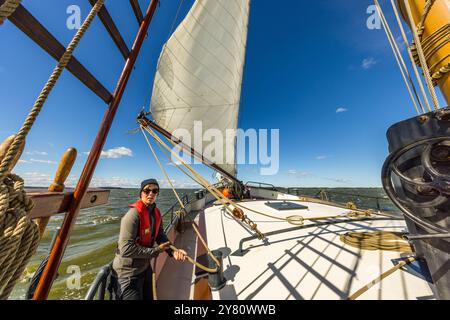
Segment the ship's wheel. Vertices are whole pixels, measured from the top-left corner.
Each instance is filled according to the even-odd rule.
[[[402,147],[391,153],[384,163],[382,174],[382,180],[384,189],[389,197],[404,213],[407,216],[417,224],[426,230],[442,233],[448,232],[445,228],[433,222],[431,218],[439,207],[447,205],[450,200],[450,136],[441,136],[424,139],[414,142]]]

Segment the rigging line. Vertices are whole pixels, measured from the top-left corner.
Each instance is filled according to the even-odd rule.
[[[418,25],[417,24],[418,35],[421,40],[425,28],[424,24],[427,17],[435,1],[436,0],[427,0],[425,6],[421,19]]]
[[[181,164],[199,181],[201,185],[207,189],[215,196],[217,200],[225,200],[219,196],[218,195],[218,194],[222,194],[215,188],[211,185],[210,185],[208,181],[202,177],[190,166],[172,150],[170,148],[167,144],[162,141],[160,137],[156,135],[156,133],[151,129],[147,127],[143,128],[154,137],[154,139],[161,145],[174,155]],[[169,158],[170,159],[173,163],[173,158]],[[224,204],[224,205],[229,203],[227,203],[221,202]],[[173,164],[177,165],[176,163]],[[210,191],[213,190],[215,191]]]
[[[143,134],[151,150],[151,151],[161,170],[163,172],[171,187],[173,192],[177,199],[181,207],[181,208],[185,210],[185,207],[178,194],[172,182],[165,169],[162,165],[154,150],[152,145],[151,144],[142,127],[141,125],[141,131]]]
[[[406,36],[405,30],[404,30],[397,7],[394,2],[394,0],[391,0],[391,4],[397,20],[399,27],[401,31],[404,42],[407,47],[407,49],[410,59],[414,71],[425,102],[430,112],[431,108],[429,104],[423,83],[422,78],[421,78],[417,68],[417,65],[415,64],[415,60],[412,53],[411,48],[409,45],[409,42]],[[424,113],[425,111],[422,104],[421,103],[422,110]]]
[[[205,248],[206,248],[208,254],[216,264],[216,268],[209,268],[202,265],[197,262],[193,259],[187,256],[188,261],[193,264],[207,272],[214,273],[219,269],[220,263],[215,256],[214,256],[201,235],[197,227],[192,222],[192,227]],[[166,171],[162,165],[147,136],[144,131],[143,127],[141,125],[141,130],[155,158],[160,168],[163,172],[171,187],[182,209],[186,210],[182,200],[180,198],[171,180]],[[170,248],[175,251],[179,251],[175,246],[171,245]],[[156,291],[154,287],[154,293],[156,297]],[[153,275],[155,274],[153,271]]]
[[[177,19],[178,19],[179,13],[184,2],[184,0],[181,0],[180,2],[173,21],[167,39],[166,43],[169,40],[174,30]]]
[[[144,129],[141,125],[141,130],[148,144],[151,149],[154,156],[157,162],[170,184],[174,193],[175,194],[180,205],[184,210],[186,208],[185,207],[170,179],[167,172],[162,165],[148,138],[146,134],[145,133]],[[201,235],[197,227],[193,222],[192,226],[194,230],[198,236],[203,245],[206,249],[208,253],[218,266],[220,265],[219,261],[216,259],[207,245],[205,241]],[[214,272],[218,270],[209,269],[213,271],[209,272]],[[199,264],[195,264],[201,268],[202,268]],[[173,248],[174,250],[178,250],[174,247]],[[192,262],[192,259],[189,261]]]
[[[431,109],[426,92],[424,87],[423,80],[420,75],[410,46],[407,38],[406,33],[403,27],[397,7],[393,0],[391,0],[391,4],[396,17],[397,22],[401,32],[410,60],[413,69],[423,97],[424,101],[426,104],[429,111],[431,111]],[[423,105],[420,99],[418,97],[418,100],[423,112],[425,112]]]
[[[265,235],[257,228],[257,224],[250,220],[240,208],[232,201],[224,196],[215,186],[210,184],[203,176],[196,171],[189,165],[180,158],[152,129],[148,127],[143,128],[154,137],[156,141],[162,145],[183,164],[183,166],[191,172],[202,184],[224,207],[237,221],[241,221],[249,225],[251,228],[257,235],[259,239],[264,239]],[[174,141],[167,139],[174,145],[176,145]],[[233,210],[227,205],[233,206],[234,208]]]
[[[411,99],[416,110],[417,114],[421,114],[419,110],[408,82],[408,78],[414,90],[415,95],[419,102],[419,104],[422,108],[422,112],[425,112],[421,104],[416,91],[413,83],[400,52],[390,29],[389,25],[385,19],[381,6],[379,4],[378,0],[375,0],[375,4],[382,22],[385,31],[392,50],[395,58],[402,74],[403,78]]]
[[[243,209],[250,211],[254,213],[278,220],[282,220],[294,225],[303,225],[303,221],[306,220],[312,221],[333,219],[336,218],[341,218],[350,217],[354,219],[354,220],[358,220],[362,217],[367,217],[371,214],[367,212],[362,212],[362,213],[353,211],[344,215],[328,216],[316,217],[308,218],[304,218],[300,216],[290,216],[285,218],[272,215],[256,210],[247,207],[232,201],[224,197],[215,187],[210,185],[208,186],[208,182],[199,174],[193,169],[180,158],[175,154],[173,153],[178,159],[195,177],[195,178],[188,174],[187,175],[192,179],[209,190],[225,207],[229,211],[227,204]],[[161,146],[168,147],[150,128],[144,127],[145,130],[150,133]],[[177,163],[173,162],[173,160],[164,152],[175,165],[181,169]],[[214,193],[210,191],[214,189]],[[234,216],[232,212],[231,211],[231,215]],[[211,190],[208,188],[209,186]]]
[[[434,106],[435,111],[440,108],[439,102],[436,93],[435,89],[432,82],[431,76],[429,70],[423,51],[420,39],[414,21],[412,14],[410,5],[408,0],[405,0],[404,2],[406,9],[407,14],[413,34],[416,47],[421,67],[422,67],[428,89],[430,93]]]

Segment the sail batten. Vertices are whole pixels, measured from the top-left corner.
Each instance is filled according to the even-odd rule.
[[[236,130],[237,126],[246,46],[249,12],[249,0],[196,0],[191,9],[164,46],[158,62],[158,66],[155,78],[151,104],[151,113],[156,123],[172,134],[177,129],[185,129],[189,131],[193,139],[203,139],[194,135],[194,123],[201,120],[203,132],[209,129],[215,129],[222,133],[221,141],[223,154],[222,160],[215,157],[213,161],[222,169],[232,175],[236,175],[235,154],[235,138],[226,134],[228,129]],[[208,150],[195,150],[201,154],[208,153]],[[190,147],[195,149],[195,144],[192,140]],[[205,149],[209,143],[204,143]]]

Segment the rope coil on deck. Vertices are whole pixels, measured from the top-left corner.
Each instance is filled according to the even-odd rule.
[[[23,179],[16,175],[10,173],[15,160],[24,144],[26,137],[38,116],[46,100],[60,76],[72,57],[73,52],[84,34],[103,5],[104,0],[98,0],[83,24],[74,37],[46,83],[20,130],[10,145],[7,152],[0,165],[0,299],[7,299],[26,266],[29,260],[36,250],[38,245],[40,236],[37,224],[28,217],[28,213],[32,210],[33,206],[32,200],[25,193]],[[8,1],[4,4],[15,2]]]
[[[0,25],[3,24],[6,19],[13,14],[19,5],[21,4],[22,0],[6,0],[0,8]]]
[[[413,249],[409,243],[403,237],[405,234],[397,232],[376,231],[374,232],[350,232],[340,235],[340,240],[344,243],[351,246],[355,247],[359,249],[368,250],[373,250],[396,251],[400,252],[409,253],[413,252]]]

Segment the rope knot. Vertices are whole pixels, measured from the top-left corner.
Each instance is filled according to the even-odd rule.
[[[27,216],[33,207],[33,202],[25,193],[23,179],[14,174],[7,174],[0,185],[0,299],[6,299],[13,289],[15,284],[21,275],[29,260],[36,250],[39,242],[39,234],[38,225]]]

